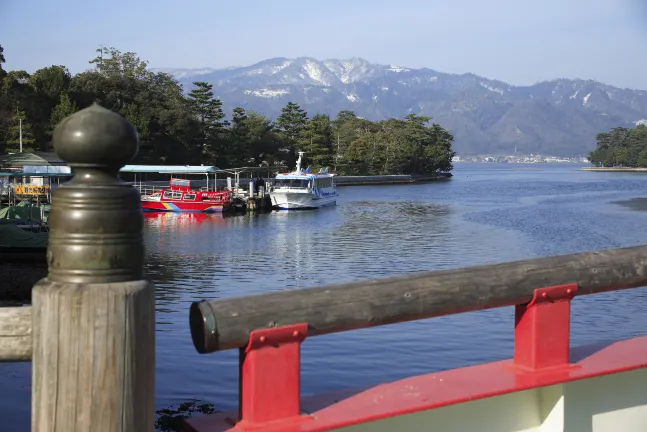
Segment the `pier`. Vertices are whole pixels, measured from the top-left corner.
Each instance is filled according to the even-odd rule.
[[[647,422],[647,336],[589,346],[571,347],[570,338],[571,305],[584,296],[647,286],[647,245],[373,279],[369,273],[364,281],[193,303],[186,314],[196,352],[215,356],[221,350],[239,350],[239,409],[186,420],[185,431],[328,431],[335,430],[408,431],[437,430],[624,432],[643,431]],[[74,178],[53,191],[47,259],[48,274],[34,286],[31,307],[0,307],[0,361],[32,361],[32,431],[152,431],[154,427],[155,315],[154,287],[144,275],[141,203],[138,189],[119,180],[118,171],[137,153],[138,141],[134,127],[120,116],[95,105],[66,118],[54,132],[54,151],[73,168]],[[318,336],[494,308],[510,307],[514,317],[514,358],[416,376],[371,387],[302,397],[300,386],[301,345]]]

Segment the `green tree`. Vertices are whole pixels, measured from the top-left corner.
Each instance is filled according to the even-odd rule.
[[[228,165],[239,167],[247,165],[251,157],[251,148],[248,146],[249,134],[246,121],[248,117],[245,109],[241,107],[235,107],[232,113],[232,117],[231,126],[228,137],[229,137],[227,149],[227,159]]]
[[[249,151],[250,157],[249,161],[251,165],[258,166],[272,166],[279,162],[279,149],[283,144],[274,124],[272,120],[263,115],[254,111],[248,111],[245,122],[248,135]]]
[[[195,88],[189,92],[189,97],[200,126],[198,134],[202,144],[203,154],[214,163],[223,149],[224,134],[227,123],[224,119],[225,115],[222,109],[222,103],[219,99],[215,98],[212,90],[213,86],[206,82],[193,82]]]
[[[290,102],[282,109],[282,113],[277,119],[277,125],[282,134],[284,134],[288,143],[294,145],[298,142],[301,137],[302,133],[306,126],[308,118],[307,113],[298,105],[292,102]]]
[[[51,114],[50,119],[49,125],[52,132],[59,123],[65,118],[77,111],[77,108],[75,103],[71,101],[69,96],[66,92],[61,92],[59,96],[59,102],[53,109]]]
[[[70,97],[81,109],[95,102],[124,116],[134,123],[140,136],[140,150],[136,158],[135,163],[166,163],[181,164],[204,163],[202,144],[196,135],[200,128],[191,101],[184,96],[181,85],[170,75],[163,73],[153,73],[147,70],[147,63],[141,60],[133,53],[124,53],[112,48],[99,48],[97,57],[90,61],[94,68],[73,76],[70,87]]]
[[[375,169],[374,158],[376,146],[376,135],[373,133],[366,133],[350,143],[344,156],[344,169],[341,174],[350,175],[369,175],[375,173]]]
[[[359,120],[353,111],[343,110],[338,113],[336,118],[331,123],[333,131],[333,158],[334,164],[333,170],[337,173],[338,167],[343,166],[343,159],[348,147],[352,141],[358,138],[358,133],[359,131],[357,127]]]
[[[602,132],[596,135],[597,147],[589,155],[589,161],[595,165],[607,167],[620,166],[636,166],[638,162],[638,156],[644,146],[641,142],[640,135],[634,135],[633,140],[631,137],[631,130],[623,127],[612,128],[609,132]]]
[[[303,137],[299,150],[306,152],[306,160],[311,161],[314,169],[329,167],[333,164],[333,130],[329,116],[321,114],[317,114],[311,119],[307,121],[306,126],[302,133]]]
[[[303,133],[306,127],[308,119],[307,113],[298,105],[292,102],[289,102],[282,110],[281,114],[277,119],[276,123],[282,139],[283,145],[280,150],[281,157],[284,163],[289,166],[293,166],[296,160],[296,153],[303,139]]]
[[[5,152],[19,152],[21,144],[22,142],[22,152],[30,152],[35,150],[35,141],[33,137],[32,128],[24,111],[19,111],[12,117],[5,146]]]
[[[6,61],[4,55],[4,49],[1,44],[0,47],[0,78],[3,78],[5,72],[3,69],[3,65]]]
[[[253,111],[246,111],[242,108],[238,107],[233,110],[231,127],[228,136],[228,143],[230,151],[229,162],[232,166],[251,166],[274,165],[276,161],[279,147],[281,142],[274,125],[271,120],[260,114]]]
[[[65,66],[60,65],[58,66],[52,66],[40,69],[33,73],[29,78],[29,85],[33,88],[37,95],[47,98],[53,101],[58,101],[62,92],[68,92],[72,77],[69,71]]]

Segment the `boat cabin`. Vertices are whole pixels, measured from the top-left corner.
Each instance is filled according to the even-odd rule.
[[[191,189],[191,180],[172,178],[168,189],[164,189],[147,196],[148,200],[160,201],[201,202],[217,202],[230,201],[232,193],[229,191],[203,191]]]
[[[314,188],[323,189],[332,188],[335,186],[333,177],[328,175],[322,176],[311,174],[286,174],[280,175],[279,173],[274,180],[274,189],[280,189],[284,188],[291,189],[310,189]]]

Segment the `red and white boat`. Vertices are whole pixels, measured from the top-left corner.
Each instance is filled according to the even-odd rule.
[[[142,207],[145,212],[203,212],[207,213],[224,212],[232,209],[233,191],[204,191],[191,189],[190,184],[190,180],[183,179],[171,178],[169,188],[160,190],[148,195],[142,197]]]

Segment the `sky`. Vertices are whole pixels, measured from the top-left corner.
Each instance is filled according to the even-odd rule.
[[[557,78],[593,79],[610,85],[647,90],[647,57],[645,53],[647,38],[647,0],[411,0],[405,1],[359,0],[273,0],[221,1],[215,0],[114,0],[108,1],[74,0],[0,0],[0,40],[7,62],[4,69],[33,71],[54,64],[67,66],[73,74],[86,70],[100,45],[137,53],[151,68],[162,67],[187,68],[245,66],[270,58],[307,56],[319,59],[360,57],[372,62],[414,68],[426,67],[448,73],[471,73],[517,85],[526,85]]]

